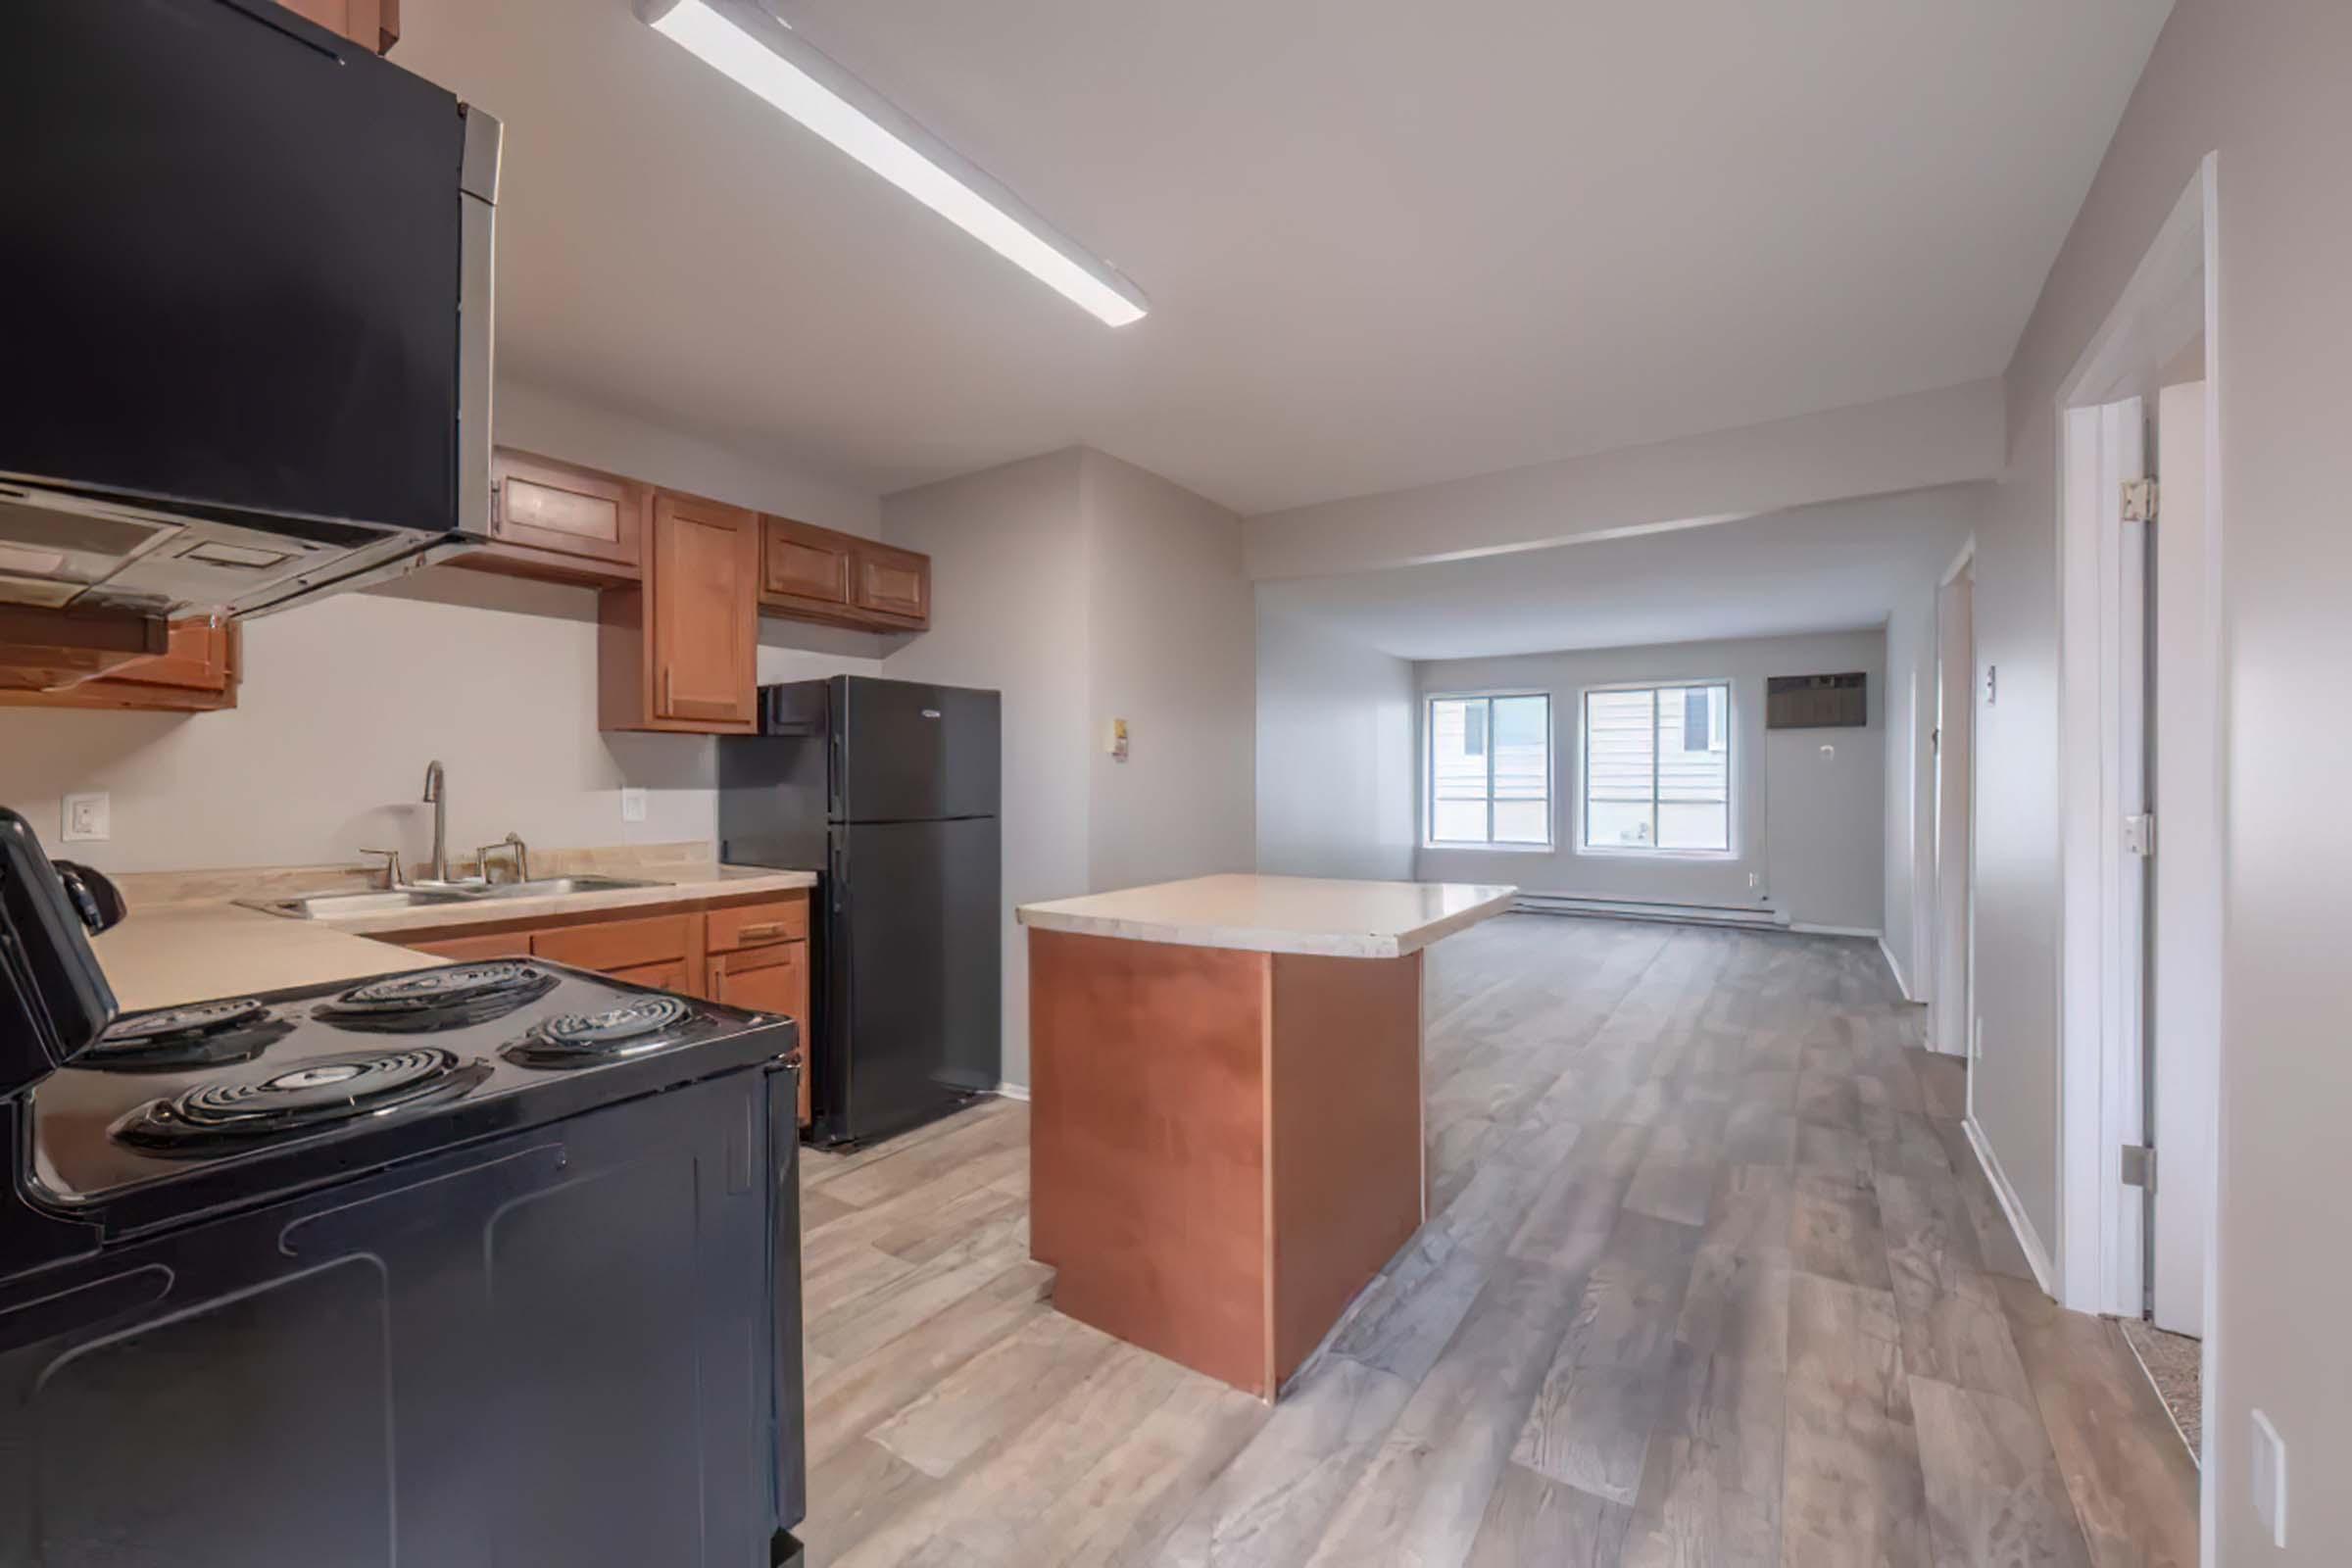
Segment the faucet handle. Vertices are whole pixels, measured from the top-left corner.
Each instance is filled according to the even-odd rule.
[[[477,873],[486,884],[491,880],[491,857],[502,850],[510,852],[514,882],[529,882],[527,847],[520,836],[511,831],[505,839],[497,843],[477,848],[476,855]]]
[[[388,892],[396,890],[404,880],[401,861],[401,852],[397,850],[362,849],[359,853],[365,856],[376,856],[386,858],[383,869],[383,889]]]

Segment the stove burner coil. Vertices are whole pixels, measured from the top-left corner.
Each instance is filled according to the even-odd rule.
[[[693,1016],[691,1008],[676,997],[657,994],[634,997],[599,1012],[562,1015],[543,1020],[503,1052],[510,1059],[530,1066],[572,1066],[617,1059],[673,1045],[675,1029]]]
[[[195,1004],[137,1015],[118,1021],[101,1036],[100,1045],[128,1047],[152,1042],[161,1037],[209,1034],[226,1030],[258,1018],[266,1009],[262,1003],[252,998]]]
[[[490,1075],[486,1063],[462,1064],[455,1054],[435,1047],[314,1057],[260,1080],[211,1080],[171,1099],[152,1102],[122,1120],[113,1131],[123,1142],[156,1152],[176,1152],[232,1141],[254,1141],[313,1130],[468,1091]]]
[[[545,995],[557,985],[556,974],[521,960],[494,960],[421,970],[372,981],[343,993],[313,1010],[317,1018],[342,1027],[372,1032],[423,1032],[488,1022]]]
[[[293,1030],[292,1022],[275,1017],[263,1002],[248,998],[189,1004],[124,1017],[107,1030],[73,1065],[95,1070],[152,1072],[227,1064],[250,1059]]]

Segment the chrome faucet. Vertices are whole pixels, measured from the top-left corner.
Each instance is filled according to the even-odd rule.
[[[445,884],[451,879],[448,859],[445,772],[441,760],[435,760],[429,762],[426,771],[422,801],[434,807],[431,869],[431,880]]]

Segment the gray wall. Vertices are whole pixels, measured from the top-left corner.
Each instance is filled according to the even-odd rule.
[[[1081,452],[1089,526],[1091,794],[1089,889],[1099,891],[1251,867],[1253,842],[1254,624],[1251,595],[1244,574],[1242,524],[1237,515],[1159,476],[1098,451]],[[1115,718],[1127,719],[1132,743],[1125,762],[1112,757],[1105,741]]]
[[[1280,584],[1258,587],[1256,700],[1256,870],[1268,874],[1390,880],[1412,878],[1416,838],[1416,685],[1413,664],[1347,637],[1285,606]]]
[[[2218,1563],[2340,1563],[2352,1539],[2352,1492],[2331,1482],[2352,1470],[2352,1341],[2341,1332],[2352,1259],[2338,1243],[2352,1171],[2352,1054],[2341,1038],[2352,995],[2342,937],[2352,848],[2340,796],[2352,760],[2352,732],[2313,718],[2314,676],[2352,666],[2352,532],[2346,525],[2344,464],[2352,418],[2352,205],[2343,200],[2352,124],[2352,7],[2335,0],[2180,0],[2167,24],[2010,366],[2011,467],[1981,537],[1977,593],[1980,659],[2001,665],[1999,704],[1982,709],[1979,924],[1985,1044],[1974,1090],[1977,1114],[2034,1223],[2056,1238],[2058,1063],[2054,948],[2058,917],[2054,785],[2056,392],[2206,154],[2219,154],[2219,376],[2227,720],[2227,842],[2216,1375],[2205,1396]],[[2289,1445],[2289,1548],[2279,1554],[2262,1539],[2246,1487],[2250,1408],[2269,1414]]]
[[[1795,922],[1876,932],[1881,928],[1884,876],[1884,633],[1874,630],[1806,636],[1422,662],[1416,668],[1423,694],[1509,689],[1550,693],[1554,730],[1553,849],[1547,852],[1419,849],[1415,873],[1424,880],[1509,882],[1529,891],[1712,905],[1779,904]],[[1725,859],[1578,855],[1572,846],[1581,692],[1593,684],[1728,677],[1734,686],[1735,855]],[[1764,728],[1765,682],[1768,676],[1865,670],[1870,683],[1870,724],[1862,729],[1772,732]]]

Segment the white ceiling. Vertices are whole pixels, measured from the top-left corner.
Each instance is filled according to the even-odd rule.
[[[397,60],[501,114],[511,130],[501,223],[500,353],[524,377],[884,491],[1080,441],[1119,455],[1249,514],[1971,381],[2002,369],[2171,0],[1463,0],[1447,8],[1396,0],[787,0],[801,30],[1143,286],[1155,308],[1139,325],[1109,330],[643,26],[628,0],[407,0]]]
[[[1981,501],[1974,485],[1810,507],[1718,524],[1383,571],[1258,584],[1261,604],[1305,612],[1342,634],[1400,658],[1430,660],[1770,636],[1881,625],[1903,595],[1924,592],[1966,539]]]

